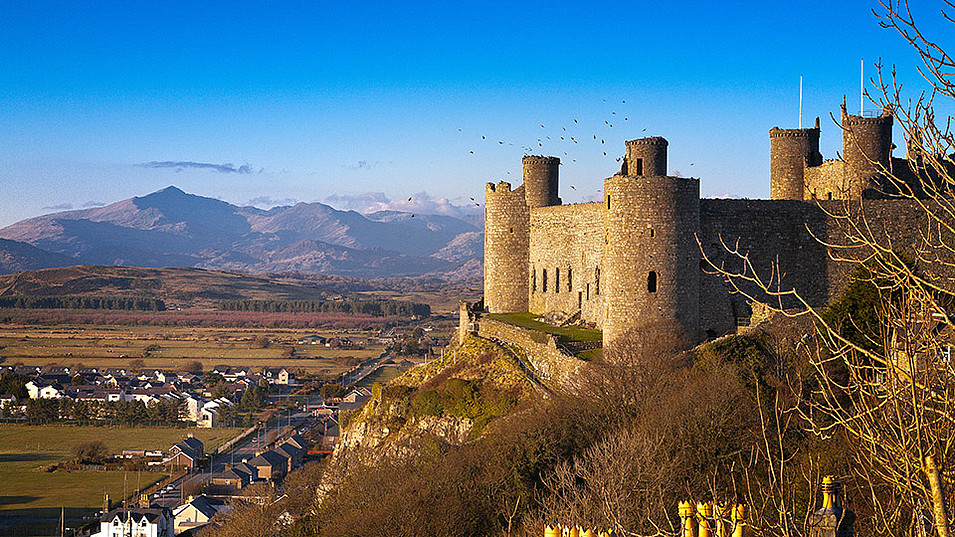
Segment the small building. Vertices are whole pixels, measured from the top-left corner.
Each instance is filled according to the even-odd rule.
[[[198,466],[199,461],[205,456],[203,443],[196,438],[190,435],[185,438],[171,447],[166,458],[163,463],[172,468],[183,468],[189,470],[195,470]]]
[[[176,536],[186,531],[202,527],[208,524],[215,515],[221,512],[226,513],[232,510],[224,501],[216,498],[212,498],[204,495],[200,495],[189,499],[189,501],[177,507],[173,510],[174,524],[174,529]]]
[[[256,468],[258,477],[265,480],[273,481],[284,477],[289,466],[289,462],[287,458],[273,450],[269,450],[259,454],[247,463]]]

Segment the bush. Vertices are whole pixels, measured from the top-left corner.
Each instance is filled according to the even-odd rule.
[[[74,446],[73,451],[74,460],[80,464],[102,464],[108,458],[108,452],[105,444],[101,441],[87,441]]]
[[[424,416],[438,416],[442,415],[444,408],[441,395],[435,390],[427,390],[418,394],[412,399],[411,406],[413,415],[417,417]]]

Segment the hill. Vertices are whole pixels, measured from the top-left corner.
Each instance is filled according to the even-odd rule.
[[[331,292],[316,284],[308,285],[274,281],[268,278],[217,271],[188,268],[152,268],[101,266],[75,266],[64,268],[53,268],[0,276],[0,296],[37,295],[47,296],[66,295],[85,295],[133,296],[162,299],[168,305],[191,306],[211,305],[218,300],[235,299],[319,300],[326,298]]]
[[[380,211],[367,217],[353,211],[340,211],[320,203],[302,203],[265,210],[236,206],[220,200],[189,194],[172,186],[145,196],[131,198],[102,207],[62,212],[23,220],[0,230],[0,238],[26,243],[41,250],[33,253],[33,263],[12,253],[6,265],[0,265],[0,272],[16,272],[17,267],[42,268],[72,264],[139,266],[156,268],[174,266],[250,272],[295,271],[347,275],[365,278],[434,274],[453,278],[466,263],[482,257],[482,232],[471,224],[451,217]],[[41,251],[64,255],[44,261]]]
[[[12,240],[0,239],[0,274],[16,272],[51,267],[62,267],[76,264],[76,260],[67,256],[46,251],[26,243]]]

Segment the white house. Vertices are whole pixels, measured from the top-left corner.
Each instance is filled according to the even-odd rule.
[[[110,511],[102,516],[100,520],[100,531],[90,537],[174,537],[174,520],[171,510],[167,508],[151,507],[147,508],[133,507],[120,507]]]

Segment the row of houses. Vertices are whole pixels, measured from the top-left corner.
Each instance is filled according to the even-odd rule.
[[[266,368],[260,373],[255,373],[249,368],[236,368],[228,366],[217,366],[213,369],[214,375],[203,376],[188,372],[173,373],[157,369],[145,369],[134,375],[124,368],[72,368],[65,366],[52,366],[48,368],[0,366],[0,376],[9,371],[31,378],[25,386],[29,399],[57,399],[66,398],[76,401],[111,403],[138,401],[148,405],[164,402],[181,404],[180,420],[196,422],[201,427],[217,426],[224,407],[232,407],[251,387],[269,385],[293,385],[296,381],[294,374],[283,368]],[[0,398],[0,410],[20,404],[13,395],[5,395]]]
[[[274,482],[282,479],[290,472],[301,465],[307,453],[308,447],[307,441],[300,434],[295,434],[277,444],[274,448],[258,453],[251,459],[235,464],[227,464],[224,470],[213,475],[212,480],[213,485],[230,488],[238,490],[255,481],[265,481]]]

